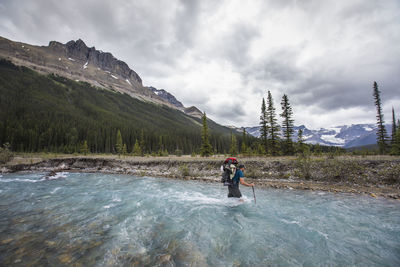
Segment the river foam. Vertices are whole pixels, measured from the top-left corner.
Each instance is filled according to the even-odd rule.
[[[396,266],[400,265],[398,249],[400,245],[400,206],[397,201],[360,196],[287,190],[257,189],[255,193],[258,200],[255,204],[251,188],[241,187],[244,202],[234,199],[227,198],[227,188],[219,184],[211,184],[192,181],[183,181],[160,178],[141,178],[125,175],[115,175],[59,172],[47,179],[43,173],[19,174],[6,174],[0,177],[0,252],[0,265],[50,265],[118,266],[129,265],[154,266],[189,266],[195,263],[201,266],[262,266],[275,265],[279,266],[320,265],[379,265]]]

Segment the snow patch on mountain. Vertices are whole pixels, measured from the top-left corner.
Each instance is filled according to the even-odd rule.
[[[337,139],[336,134],[332,134],[334,135],[325,135],[321,136],[321,139],[327,142],[332,143],[344,145],[345,144],[345,140],[340,138],[338,138]]]

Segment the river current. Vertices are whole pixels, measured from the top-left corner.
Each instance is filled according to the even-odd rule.
[[[304,191],[255,188],[256,205],[251,188],[241,187],[245,202],[227,198],[227,188],[221,185],[201,182],[107,174],[59,173],[46,180],[43,173],[0,174],[0,266],[9,266],[167,266],[341,266],[345,265],[368,266],[400,266],[400,201],[377,199],[367,196]]]

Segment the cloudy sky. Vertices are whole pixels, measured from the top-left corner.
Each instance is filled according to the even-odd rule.
[[[296,125],[304,124],[308,127],[314,128],[361,123],[375,123],[375,110],[372,94],[372,84],[375,79],[381,89],[386,123],[390,123],[392,105],[400,115],[400,0],[280,0],[228,1],[204,0],[200,1],[168,0],[1,0],[0,5],[0,35],[9,39],[39,45],[47,45],[50,40],[56,40],[64,43],[70,40],[83,39],[88,46],[110,52],[116,57],[124,61],[141,76],[144,84],[166,89],[173,94],[187,106],[195,105],[219,123],[240,126],[258,126],[262,98],[271,90],[278,115],[281,111],[280,103],[283,94],[287,94],[293,107]]]

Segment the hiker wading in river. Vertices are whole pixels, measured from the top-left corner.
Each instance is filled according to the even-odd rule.
[[[255,185],[252,183],[250,184],[245,182],[244,179],[244,170],[245,168],[243,164],[240,164],[237,169],[233,178],[232,179],[232,183],[229,185],[228,186],[229,193],[228,194],[228,198],[231,197],[240,198],[243,196],[242,195],[239,189],[239,183],[245,186],[252,187]]]

